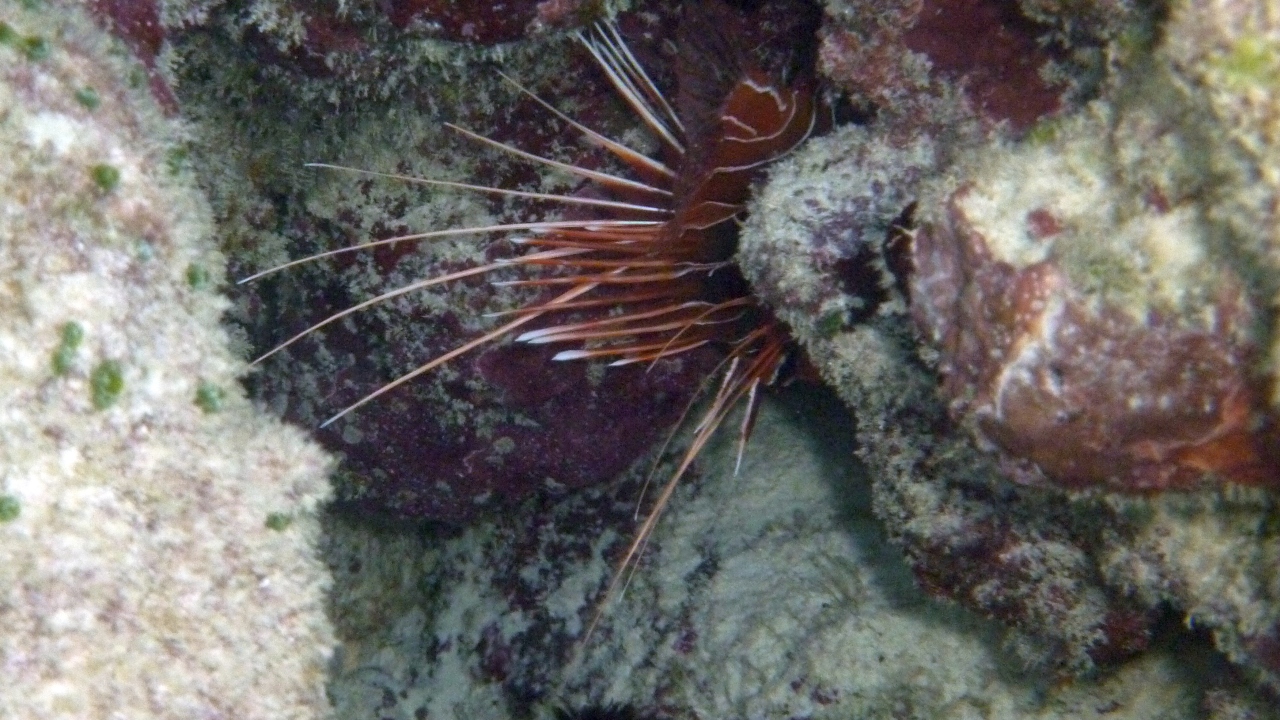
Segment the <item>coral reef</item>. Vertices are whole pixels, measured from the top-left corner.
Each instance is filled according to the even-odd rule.
[[[237,384],[245,365],[231,353],[218,320],[229,304],[219,294],[224,258],[212,245],[209,211],[178,151],[177,133],[148,94],[147,72],[71,2],[0,5],[0,216],[0,554],[0,715],[16,718],[315,718],[329,715],[323,680],[334,637],[322,606],[329,576],[314,554],[319,528],[315,508],[328,496],[327,457],[301,433],[255,411]]]
[[[914,239],[915,280],[910,301],[915,324],[940,353],[939,366],[952,415],[974,424],[983,437],[1025,463],[1008,469],[1026,484],[1045,478],[1072,488],[1101,482],[1126,491],[1188,487],[1212,472],[1233,483],[1280,485],[1280,433],[1266,411],[1270,382],[1256,367],[1269,323],[1245,277],[1259,273],[1221,227],[1204,216],[1210,188],[1225,190],[1209,163],[1224,159],[1206,152],[1208,129],[1194,107],[1170,107],[1178,95],[1170,80],[1150,71],[1115,91],[1119,99],[1054,124],[1052,139],[984,157],[977,168],[961,170],[962,184],[922,220]]]
[[[180,96],[208,135],[196,155],[211,169],[206,178],[218,220],[235,255],[232,272],[243,276],[292,258],[395,234],[539,219],[549,210],[521,202],[298,168],[317,158],[350,166],[545,192],[572,190],[569,176],[539,171],[442,128],[448,120],[527,150],[597,167],[607,160],[537,104],[505,83],[487,62],[504,57],[524,84],[595,128],[620,135],[635,123],[586,53],[569,38],[556,37],[531,45],[485,49],[425,40],[421,43],[452,54],[422,64],[418,81],[435,89],[382,102],[356,102],[366,92],[326,77],[309,79],[284,61],[246,81],[247,68],[233,65],[217,71],[193,64],[176,78]],[[716,357],[701,353],[653,366],[611,369],[580,363],[551,363],[548,348],[503,346],[471,354],[316,433],[322,442],[345,458],[337,497],[374,510],[459,523],[538,491],[574,488],[613,478],[658,440],[677,417]],[[488,313],[527,302],[531,295],[493,287],[482,277],[396,299],[330,326],[267,361],[254,382],[254,392],[290,419],[310,429],[385,383],[494,326]],[[516,248],[487,236],[408,243],[287,271],[243,287],[237,314],[258,354],[334,311],[410,282],[509,255]],[[258,59],[223,37],[174,32],[175,55],[214,52],[249,65]],[[668,10],[622,24],[640,55],[661,56],[658,41],[672,19]],[[341,91],[342,114],[308,104],[309,96]],[[265,95],[281,99],[271,112],[251,99]],[[247,130],[260,141],[247,146],[231,140]]]
[[[828,380],[857,412],[861,456],[873,470],[879,516],[905,547],[920,581],[936,595],[953,599],[1022,629],[1027,636],[1018,644],[1028,662],[1044,662],[1080,670],[1094,665],[1095,659],[1120,657],[1144,646],[1148,623],[1142,609],[1105,588],[1060,500],[1041,490],[1003,486],[998,466],[962,434],[951,431],[944,405],[936,397],[934,380],[916,355],[903,321],[904,300],[882,287],[883,300],[871,307],[861,294],[849,293],[848,263],[884,269],[886,261],[878,251],[938,154],[927,138],[902,149],[862,128],[850,128],[814,142],[773,172],[746,230],[743,258],[757,289],[778,306]]]
[[[932,592],[1008,622],[1023,635],[1015,645],[1027,658],[1079,674],[1144,649],[1163,607],[1214,633],[1218,646],[1257,678],[1280,687],[1271,650],[1278,605],[1274,494],[1240,486],[1277,487],[1274,381],[1274,225],[1257,179],[1272,173],[1261,127],[1229,112],[1232,85],[1214,87],[1212,70],[1248,25],[1239,6],[1214,21],[1179,6],[1166,18],[1134,6],[1098,2],[1072,26],[1040,2],[1025,9],[1061,51],[1041,65],[1040,78],[1075,72],[1051,118],[1001,114],[981,83],[948,85],[958,70],[917,44],[918,53],[875,53],[918,31],[855,24],[857,3],[831,3],[820,57],[830,78],[874,107],[871,123],[815,142],[774,172],[744,233],[743,264],[757,289],[791,323],[823,375],[858,413],[860,453],[873,472],[877,514],[906,550],[916,576]],[[923,91],[904,101],[905,86]]]
[[[527,714],[529,703],[562,699],[570,710],[623,703],[639,712],[769,714],[1047,714],[1037,691],[1082,714],[1266,716],[1270,709],[1204,647],[1212,642],[1249,681],[1280,689],[1280,536],[1275,528],[1278,268],[1273,112],[1279,54],[1269,2],[1145,3],[1118,0],[827,1],[815,66],[853,124],[811,142],[762,187],[742,239],[741,264],[757,292],[791,327],[825,380],[857,415],[856,430],[806,425],[812,436],[855,434],[874,513],[894,545],[873,540],[867,515],[836,520],[811,464],[754,486],[767,501],[703,485],[684,489],[620,605],[572,671],[562,674],[633,517],[629,485],[564,493],[618,475],[660,437],[705,369],[697,359],[633,374],[549,363],[540,351],[501,346],[420,380],[320,433],[346,460],[340,492],[349,512],[482,522],[447,541],[390,528],[373,537],[334,520],[329,558],[342,584],[332,603],[344,642],[334,686],[340,712]],[[532,170],[440,130],[448,120],[525,148],[598,168],[607,162],[498,78],[493,63],[587,124],[646,147],[632,117],[558,29],[614,8],[594,2],[517,3],[504,15],[492,3],[352,2],[331,10],[283,0],[171,1],[157,7],[163,40],[154,55],[199,138],[190,147],[236,276],[368,238],[545,216],[543,208],[301,168],[312,161],[532,190],[573,190],[569,178]],[[250,385],[267,404],[308,428],[405,370],[489,327],[483,315],[529,298],[467,280],[344,319],[266,361]],[[328,313],[403,283],[505,256],[512,249],[488,238],[456,238],[332,258],[249,286],[234,297],[246,353],[265,350]],[[622,18],[622,32],[662,87],[671,87],[673,3],[653,1]],[[875,622],[922,639],[919,647],[851,660],[849,653],[883,646],[875,626],[822,607],[833,596],[854,596]],[[128,398],[129,365],[89,367],[108,412]],[[998,641],[1039,677],[1074,677],[1077,684],[1045,691],[994,657]],[[914,595],[890,548],[900,550],[921,589],[1000,622],[998,626]],[[74,332],[53,336],[55,364],[75,360]],[[806,649],[812,619],[841,641]],[[767,412],[757,428],[762,446],[787,423]],[[875,550],[871,559],[842,544],[850,527]],[[1167,642],[1189,644],[1195,658],[1172,658]],[[731,516],[744,535],[711,537]],[[1192,638],[1169,629],[1186,621],[1202,633]],[[771,643],[794,654],[757,659]],[[782,502],[768,492],[795,492],[810,499]]]
[[[1259,719],[1275,713],[1239,686],[1226,663],[1202,641],[1174,629],[1147,656],[1124,664],[1105,679],[1054,685],[1021,670],[1001,646],[1001,627],[922,594],[873,514],[866,472],[851,458],[851,424],[831,398],[803,392],[764,404],[756,437],[736,477],[733,438],[719,438],[704,458],[704,475],[682,488],[621,597],[609,606],[590,640],[581,641],[612,563],[627,541],[598,509],[631,515],[630,493],[592,489],[554,505],[533,504],[504,519],[480,522],[449,542],[411,541],[348,519],[334,521],[330,559],[339,582],[357,597],[382,598],[377,607],[395,617],[376,633],[347,633],[339,619],[342,667],[332,686],[340,717],[551,717],[555,707],[590,708],[625,703],[642,716],[669,717],[1192,718],[1210,698],[1223,708],[1255,708]],[[382,563],[388,552],[405,553],[408,564]]]
[[[1274,309],[1280,301],[1280,240],[1276,217],[1278,149],[1274,110],[1280,99],[1277,83],[1277,26],[1271,3],[1209,3],[1183,7],[1170,21],[1171,32],[1162,53],[1175,71],[1174,81],[1198,89],[1197,96],[1215,128],[1213,173],[1222,177],[1226,192],[1216,192],[1205,206],[1208,221],[1227,235],[1230,252],[1235,256],[1251,292],[1261,297],[1255,301]],[[1280,372],[1280,332],[1271,329],[1269,347],[1264,346],[1271,377]],[[1280,385],[1272,383],[1271,407],[1280,407]]]

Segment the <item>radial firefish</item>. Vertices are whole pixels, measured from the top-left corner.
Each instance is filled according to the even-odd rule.
[[[735,407],[744,406],[738,439],[738,461],[751,430],[762,388],[780,381],[797,357],[788,329],[754,297],[734,264],[738,224],[744,215],[751,185],[763,167],[792,151],[815,131],[819,114],[812,83],[806,76],[786,84],[736,58],[723,59],[720,76],[728,66],[731,80],[717,109],[693,131],[658,89],[611,23],[577,36],[620,95],[661,144],[663,161],[635,150],[573,120],[504,74],[510,83],[621,162],[633,177],[596,171],[536,155],[448,123],[451,130],[529,162],[567,172],[595,185],[606,198],[539,193],[318,164],[312,165],[393,180],[579,206],[595,215],[589,219],[542,221],[447,229],[394,237],[317,254],[262,271],[241,281],[247,282],[307,261],[407,241],[471,234],[521,232],[510,240],[523,251],[513,257],[413,282],[342,310],[303,330],[255,361],[259,362],[322,327],[383,301],[433,286],[512,267],[526,271],[523,278],[493,283],[551,290],[530,303],[495,314],[504,320],[495,328],[429,360],[335,414],[325,426],[387,392],[466,353],[511,335],[520,343],[564,345],[553,360],[608,360],[610,365],[650,363],[708,345],[723,349],[723,359],[703,385],[706,396],[689,444],[620,562],[624,569],[635,560],[682,476]]]

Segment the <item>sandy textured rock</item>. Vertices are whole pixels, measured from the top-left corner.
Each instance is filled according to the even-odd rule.
[[[247,402],[237,382],[245,364],[231,353],[219,320],[228,303],[219,295],[223,258],[213,248],[207,207],[180,157],[175,126],[161,117],[141,69],[71,4],[0,4],[0,147],[0,414],[0,716],[19,718],[315,718],[329,715],[323,684],[333,635],[322,608],[329,575],[315,556],[316,506],[327,497],[327,458],[298,432],[262,415]]]
[[[596,491],[504,521],[481,523],[443,545],[348,521],[334,522],[330,557],[347,598],[378,610],[380,629],[345,624],[341,666],[332,688],[342,717],[414,718],[422,714],[480,718],[547,717],[554,706],[577,708],[617,704],[679,718],[866,717],[955,718],[1197,718],[1203,692],[1223,679],[1206,643],[1186,643],[1175,653],[1164,647],[1098,680],[1046,687],[1037,672],[1025,672],[1003,646],[1001,626],[930,598],[917,588],[907,567],[874,520],[865,469],[850,458],[848,443],[819,431],[850,428],[831,402],[802,394],[765,405],[755,440],[737,477],[732,474],[735,449],[731,439],[718,440],[705,456],[705,472],[680,490],[622,598],[609,605],[591,640],[581,641],[624,536],[601,526],[592,506],[628,515],[632,483],[615,499]],[[395,565],[379,560],[391,554],[405,559]]]

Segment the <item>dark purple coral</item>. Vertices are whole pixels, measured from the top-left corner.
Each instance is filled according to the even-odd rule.
[[[159,7],[155,0],[91,0],[89,7],[98,20],[126,43],[134,54],[146,67],[149,87],[153,95],[167,113],[176,115],[179,109],[176,96],[156,67],[156,60],[166,40],[166,30],[160,19]]]
[[[1039,498],[1025,498],[1014,495],[992,496],[970,487],[954,500],[941,517],[952,525],[909,538],[906,547],[915,576],[923,588],[932,595],[953,600],[1019,630],[1035,647],[1034,651],[1055,659],[1066,669],[1078,670],[1090,664],[1109,667],[1147,648],[1157,614],[1137,602],[1105,590],[1088,551],[1091,543],[1084,532],[1074,531],[1065,513],[1056,512]],[[1030,519],[1027,510],[1038,509],[1042,516]]]
[[[550,363],[548,352],[521,346],[500,346],[457,364],[461,376],[444,386],[466,403],[466,412],[476,418],[496,415],[507,420],[453,424],[440,419],[439,403],[410,391],[362,414],[355,437],[328,428],[318,433],[323,443],[345,455],[345,468],[372,481],[362,485],[358,502],[398,514],[461,523],[483,509],[511,504],[538,490],[579,488],[616,477],[666,434],[691,396],[691,391],[714,361],[707,354],[645,367],[613,368],[590,379],[586,363]],[[354,398],[377,387],[377,381],[346,385],[342,397]]]
[[[953,103],[943,86],[956,87],[968,101],[970,111],[987,124],[1005,121],[1020,131],[1060,109],[1063,88],[1045,80],[1041,71],[1056,58],[1045,42],[1049,29],[1020,14],[1016,3],[999,0],[980,0],[866,3],[851,1],[839,16],[858,19],[845,24],[829,22],[822,31],[819,59],[821,71],[857,100],[886,110],[909,124],[932,124],[942,119],[930,115],[938,103]],[[925,66],[916,61],[921,57],[928,61]]]
[[[531,22],[538,18],[541,3],[530,0],[386,0],[381,5],[394,26],[401,29],[413,29],[425,35],[453,41],[490,45],[520,39]]]

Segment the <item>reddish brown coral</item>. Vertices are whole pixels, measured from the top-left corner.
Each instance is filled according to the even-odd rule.
[[[1047,29],[1023,17],[1012,3],[989,0],[952,0],[947,2],[925,2],[911,27],[902,37],[905,47],[928,57],[935,71],[952,80],[961,82],[967,95],[982,115],[1009,121],[1015,128],[1025,129],[1042,117],[1056,112],[1060,108],[1059,89],[1041,78],[1040,70],[1053,57],[1037,39]]]
[[[1251,373],[1258,350],[1240,337],[1254,319],[1237,283],[1219,299],[1211,329],[1191,329],[1155,314],[1142,324],[1116,307],[1084,296],[1051,258],[1019,268],[993,257],[986,239],[972,226],[962,206],[963,191],[952,200],[945,220],[922,227],[915,240],[916,279],[912,296],[915,321],[940,351],[944,393],[951,399],[954,416],[972,419],[982,434],[1011,456],[1010,471],[1023,482],[1047,477],[1070,488],[1101,484],[1120,490],[1137,491],[1189,487],[1211,474],[1239,483],[1273,485],[1280,481],[1276,425],[1265,409],[1268,388]]]

